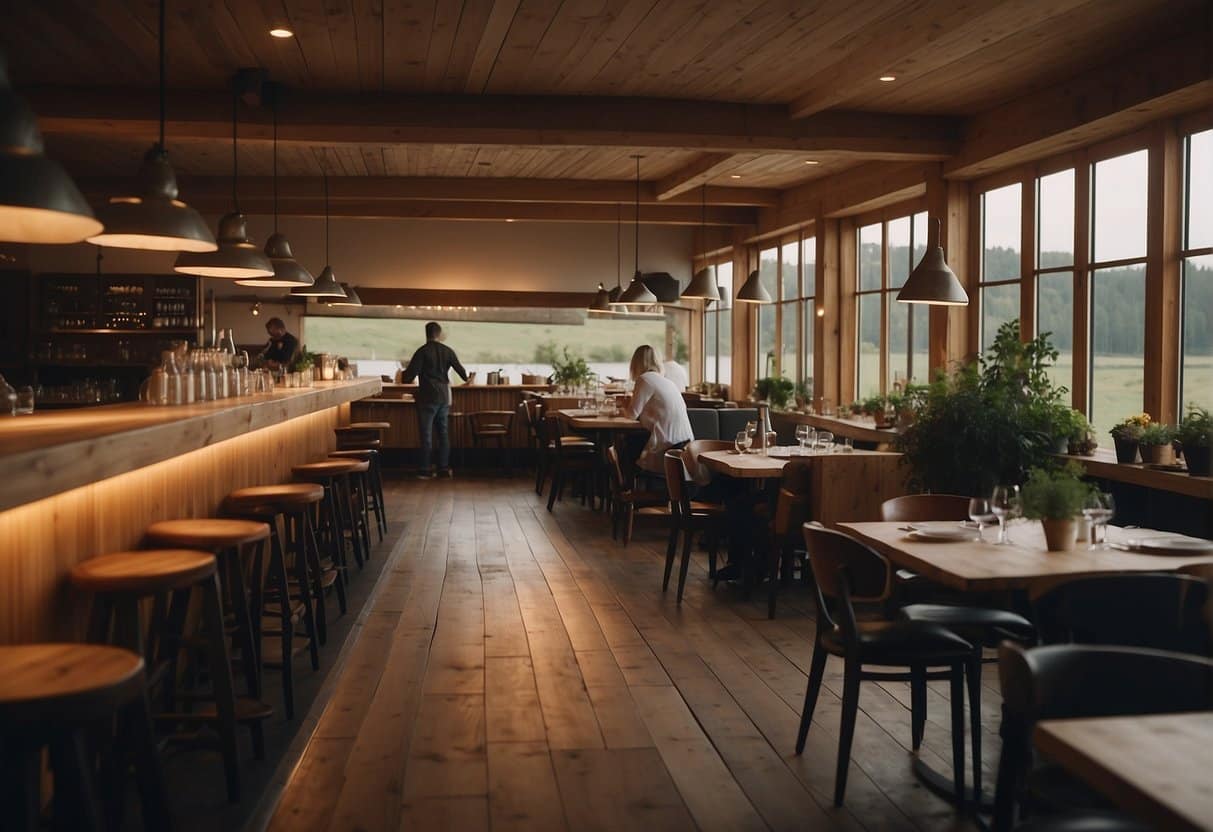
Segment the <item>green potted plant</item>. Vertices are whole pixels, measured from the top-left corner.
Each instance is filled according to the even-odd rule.
[[[1153,422],[1143,429],[1138,441],[1141,458],[1143,463],[1157,465],[1175,465],[1175,458],[1173,444],[1175,437],[1175,429],[1169,425]]]
[[[1150,423],[1150,416],[1144,412],[1126,418],[1112,428],[1110,432],[1114,440],[1117,462],[1124,464],[1132,464],[1138,461],[1138,445],[1143,431]]]
[[[795,402],[797,410],[803,411],[812,406],[814,383],[812,378],[805,378],[795,384]]]
[[[1072,408],[1063,406],[1058,415],[1058,428],[1064,431],[1066,442],[1066,452],[1072,455],[1083,456],[1091,456],[1098,447],[1091,424],[1083,413]]]
[[[1213,445],[1213,419],[1207,409],[1191,404],[1177,430],[1177,436],[1189,474],[1193,476],[1209,476],[1211,467],[1211,445]]]
[[[1048,551],[1071,551],[1075,547],[1078,519],[1090,488],[1081,479],[1082,469],[1072,462],[1060,468],[1032,468],[1021,490],[1021,501],[1024,517],[1041,520]]]
[[[583,388],[592,383],[595,375],[585,360],[579,355],[573,355],[567,347],[563,347],[562,356],[551,355],[551,363],[553,368],[552,383],[568,391]]]
[[[794,388],[793,382],[781,376],[759,378],[754,385],[754,398],[759,401],[767,401],[775,410],[785,410],[792,399]]]

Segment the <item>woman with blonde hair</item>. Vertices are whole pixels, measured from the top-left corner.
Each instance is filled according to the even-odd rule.
[[[629,416],[636,419],[650,432],[636,463],[642,470],[663,477],[663,455],[668,449],[681,447],[694,438],[688,416],[685,402],[675,384],[663,376],[660,361],[653,347],[647,344],[636,348],[629,366],[629,374],[635,386],[626,411]]]

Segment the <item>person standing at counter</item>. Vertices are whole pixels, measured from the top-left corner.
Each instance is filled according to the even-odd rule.
[[[453,350],[442,342],[442,327],[436,322],[428,322],[425,326],[427,342],[414,353],[403,375],[404,383],[409,384],[416,380],[419,386],[415,396],[422,456],[422,465],[418,477],[429,480],[435,476],[433,465],[433,444],[436,433],[438,443],[437,466],[439,475],[448,477],[452,475],[449,463],[450,453],[448,422],[451,395],[449,372],[453,369],[466,384],[469,376]]]
[[[295,336],[287,331],[285,323],[281,318],[274,317],[267,320],[265,326],[270,339],[259,356],[264,364],[272,369],[287,370],[299,351],[299,341]]]
[[[664,477],[663,456],[668,449],[681,447],[694,438],[685,402],[680,391],[673,382],[664,376],[654,350],[650,345],[642,345],[635,350],[629,366],[629,374],[634,383],[633,393],[625,410],[628,416],[638,420],[650,433],[636,460],[637,466],[649,474]]]

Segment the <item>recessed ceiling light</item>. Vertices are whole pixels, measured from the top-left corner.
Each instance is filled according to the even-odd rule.
[[[732,179],[740,179],[742,178],[740,174],[731,174],[730,177]]]
[[[805,159],[804,164],[809,165],[818,165],[821,163],[817,160],[806,160]]]
[[[888,74],[879,77],[880,82],[891,82],[896,80],[896,76]]]
[[[508,223],[512,223],[516,221],[512,218],[507,218],[505,221]]]
[[[273,37],[281,39],[285,39],[294,37],[293,31],[284,27],[276,27],[269,30],[269,34]]]

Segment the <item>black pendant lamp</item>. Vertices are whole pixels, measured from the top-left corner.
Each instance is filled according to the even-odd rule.
[[[735,301],[746,303],[763,304],[773,303],[773,299],[760,280],[759,269],[751,272],[746,281],[739,290]]]
[[[272,106],[273,130],[272,155],[273,174],[272,178],[274,221],[274,232],[268,239],[264,249],[265,255],[269,258],[274,272],[273,276],[238,280],[241,285],[271,288],[292,288],[312,285],[315,279],[311,273],[294,258],[289,241],[278,229],[277,147],[278,135],[278,99],[279,87],[275,85],[270,90]]]
[[[940,241],[940,220],[936,219],[933,238],[929,240],[924,256],[908,277],[897,296],[897,302],[952,306],[968,305],[969,300],[967,293],[957,277],[947,264]]]
[[[610,304],[610,293],[601,281],[598,285],[594,298],[588,308],[588,312],[610,314],[613,310]]]
[[[332,300],[328,302],[328,306],[339,307],[361,307],[363,304],[354,287],[346,283],[341,283],[340,286],[345,292],[345,297]]]
[[[294,297],[310,297],[322,300],[338,300],[346,298],[346,293],[335,277],[334,271],[329,263],[330,249],[330,234],[329,191],[327,181],[327,171],[323,175],[325,218],[325,256],[326,264],[321,272],[312,285],[295,287],[290,294]]]
[[[639,266],[639,221],[640,199],[640,161],[643,157],[638,155],[633,157],[636,161],[635,238],[635,271],[629,286],[624,289],[614,305],[626,307],[633,306],[649,306],[658,303],[656,295],[642,282],[642,276]]]
[[[145,155],[138,176],[138,191],[133,195],[113,197],[98,213],[104,229],[87,240],[101,246],[147,250],[205,252],[216,251],[217,244],[205,222],[198,212],[179,200],[175,174],[168,161],[165,145],[166,41],[165,28],[166,0],[159,0],[159,139]]]
[[[44,144],[33,113],[24,102],[15,95],[8,80],[4,58],[0,54],[0,242],[25,243],[76,243],[102,231],[103,227],[72,180],[61,166],[44,155]]]
[[[697,272],[681,295],[682,298],[695,299],[700,299],[710,302],[720,300],[719,291],[710,267],[705,267]],[[706,182],[701,188],[701,223],[700,246],[701,251],[706,245]]]
[[[238,200],[238,153],[237,118],[239,97],[234,86],[232,97],[232,184],[233,210],[219,219],[217,240],[219,245],[216,251],[199,253],[183,251],[178,257],[173,270],[179,273],[195,276],[240,280],[274,277],[274,269],[269,259],[249,238],[247,230],[247,220],[240,210]]]

